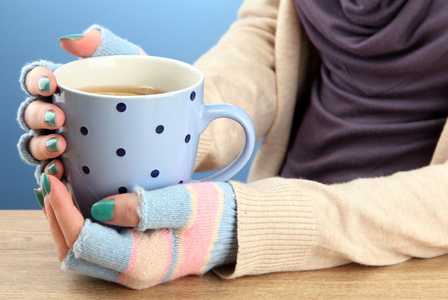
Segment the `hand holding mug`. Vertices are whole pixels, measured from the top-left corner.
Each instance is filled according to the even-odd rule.
[[[68,190],[61,181],[63,173],[69,174],[71,170],[81,170],[84,175],[98,168],[71,168],[75,162],[80,166],[84,158],[76,157],[72,139],[86,137],[99,137],[98,146],[102,136],[95,124],[95,118],[79,119],[89,122],[84,126],[73,125],[71,115],[49,101],[48,97],[57,91],[55,75],[51,72],[61,65],[41,61],[26,66],[22,81],[24,90],[32,96],[23,103],[19,111],[19,120],[23,128],[30,131],[22,137],[19,147],[25,160],[42,167],[37,169],[37,173],[44,171],[40,181],[42,187],[35,192],[47,218],[59,258],[63,263],[64,269],[122,284],[135,289],[144,288],[190,274],[202,274],[216,266],[236,261],[236,208],[235,197],[231,184],[222,182],[211,182],[179,184],[149,192],[137,187],[136,193],[118,194],[96,203],[96,217],[107,224],[137,228],[120,232],[86,221],[74,204]],[[219,105],[206,108],[202,101],[195,101],[202,98],[200,74],[194,83],[195,91],[189,91],[188,102],[192,107],[182,118],[191,119],[196,115],[195,134],[183,133],[183,143],[192,145],[189,152],[193,158],[199,132],[215,117],[231,117],[244,124],[247,136],[246,149],[230,167],[215,175],[215,180],[224,180],[236,172],[250,155],[253,145],[253,134],[250,120],[244,121],[238,109],[230,109],[224,115]],[[96,55],[101,48],[107,48],[100,39],[111,32],[103,29],[95,29],[84,34],[82,38],[77,35],[62,39],[61,44],[70,53],[81,56]],[[112,105],[114,113],[124,116],[134,105],[121,101]],[[168,131],[169,126],[161,124],[156,126],[152,133],[160,137]],[[133,52],[116,54],[145,54],[141,49],[130,45],[118,48]],[[130,150],[119,146],[114,153],[117,159],[128,156]],[[161,170],[156,169],[160,172],[150,172],[151,177],[163,179]],[[129,43],[113,36],[114,43]],[[68,168],[58,159],[64,155]],[[65,94],[61,85],[57,94]],[[188,171],[186,181],[192,180]],[[127,123],[132,124],[136,120],[130,119]],[[179,126],[184,130],[190,126]],[[67,103],[58,103],[62,107]],[[155,119],[164,115],[156,115]],[[70,133],[71,128],[77,128]]]
[[[23,129],[29,131],[21,137],[18,147],[22,158],[30,164],[37,165],[36,178],[40,177],[41,172],[54,175],[61,179],[64,173],[64,166],[58,157],[66,150],[66,140],[56,132],[65,122],[65,113],[55,105],[51,103],[51,97],[57,88],[56,78],[53,72],[61,65],[47,61],[41,60],[24,65],[20,81],[23,90],[30,96],[21,105],[18,112],[18,120]],[[82,58],[86,57],[116,54],[137,55],[146,55],[144,51],[136,46],[116,36],[108,30],[97,25],[92,25],[84,34],[68,35],[59,39],[62,48],[74,55]],[[109,43],[102,43],[106,39]]]
[[[67,142],[64,136],[69,136],[74,137],[75,135],[60,134],[59,129],[63,123],[69,124],[73,120],[77,118],[86,118],[86,113],[92,110],[80,111],[76,118],[69,118],[69,122],[65,120],[65,113],[59,107],[47,102],[31,99],[34,101],[26,101],[22,107],[25,122],[23,127],[32,129],[36,132],[23,136],[21,144],[23,149],[22,153],[30,154],[32,155],[23,155],[29,162],[42,165],[37,172],[39,177],[40,171],[44,171],[48,174],[54,175],[61,179],[63,173],[68,173],[69,171],[64,170],[64,166],[58,158],[62,153],[67,152],[63,156],[70,156],[73,151],[65,151],[67,147]],[[112,34],[101,27],[102,33],[98,30],[89,31],[80,38],[76,35],[61,39],[61,43],[64,49],[74,54],[78,54],[82,56],[90,54],[96,49],[92,56],[98,56],[102,49],[110,49],[112,45],[105,45],[100,42],[101,36],[107,34],[107,40],[113,44],[128,43]],[[56,79],[54,75],[50,70],[56,68],[52,64],[48,69],[43,66],[38,66],[32,69],[26,75],[26,84],[23,88],[31,93],[44,96],[50,96],[56,89]],[[188,174],[184,176],[178,176],[178,182],[174,178],[166,181],[167,172],[160,173],[160,169],[156,167],[150,170],[151,179],[156,177],[158,183],[146,187],[151,188],[155,188],[167,185],[190,181],[192,169],[191,161],[194,160],[194,154],[198,139],[197,134],[193,135],[186,133],[183,139],[188,144],[193,145],[193,154],[189,156],[190,166],[185,169],[179,165],[174,167],[176,172],[184,171]],[[247,129],[251,127],[251,122],[246,114],[245,118],[246,142],[246,148],[234,164],[228,168],[221,174],[207,179],[224,181],[228,179],[240,169],[249,158],[253,148],[254,138],[253,129]],[[110,194],[126,192],[131,189],[133,184],[139,184],[138,181],[127,180],[127,182],[105,182],[103,189],[109,191]],[[221,106],[216,105],[206,110],[206,115],[200,112],[201,116],[196,118],[203,123],[198,125],[201,132],[212,119],[221,115],[216,108]],[[154,125],[157,127],[148,130],[156,133],[161,136],[167,136],[173,132],[167,131],[162,123]],[[135,124],[136,120],[141,121],[147,119],[147,115],[144,114],[139,118],[134,119],[129,112],[120,114],[127,117],[128,124]],[[78,135],[93,136],[88,127],[81,125],[75,130]],[[202,83],[200,83],[198,95],[189,95],[183,98],[192,97],[197,98],[190,101],[193,103],[202,103]],[[126,149],[118,145],[114,149],[116,156],[129,158],[130,156],[126,153]],[[104,133],[103,137],[96,136],[98,140],[84,144],[84,148],[92,148],[94,143],[98,142],[98,147],[102,147],[102,139],[108,136]],[[106,196],[108,192],[93,192],[98,194],[94,197],[86,197],[90,199],[85,201],[90,205],[94,202],[102,198],[98,195]],[[84,175],[90,175],[91,167],[86,164],[77,167],[78,173],[80,169]],[[94,121],[99,117],[104,117],[104,113],[101,109],[94,114],[89,114],[90,122]],[[135,53],[144,54],[143,50],[130,46],[119,46],[118,49],[131,49]],[[42,129],[56,130],[51,135],[35,135]],[[72,146],[81,144],[87,140],[87,137],[70,143]],[[123,107],[115,107],[115,113],[126,108],[122,105],[127,105],[123,102],[118,102],[117,106],[121,105]],[[199,71],[195,69],[194,74],[200,77],[193,79],[198,82],[203,80]],[[122,159],[121,162],[128,162],[122,166],[121,170],[126,170],[129,166],[129,161]],[[185,64],[179,69],[186,69],[195,67]],[[174,114],[171,112],[165,112],[166,116],[172,119]],[[90,216],[87,206],[83,211],[85,216]],[[236,114],[232,111],[232,115],[244,115],[245,113],[241,111]],[[234,112],[238,108],[225,107],[225,110],[233,109]],[[91,85],[91,83],[85,82],[84,87]],[[96,177],[91,174],[89,181]],[[66,165],[70,163],[68,159],[65,159]],[[78,182],[77,186],[83,185],[83,182]],[[165,160],[168,156],[161,153]],[[102,154],[96,151],[100,159]],[[146,152],[145,148],[138,151]],[[176,157],[180,158],[177,154],[170,157]],[[165,79],[164,84],[169,83]],[[62,131],[67,132],[66,127]],[[137,142],[139,137],[134,138]],[[70,150],[74,148],[69,145]],[[115,186],[109,188],[110,184]],[[99,170],[95,167],[95,172]],[[170,76],[168,73],[164,76]],[[110,83],[104,82],[105,85]],[[157,75],[158,70],[155,70]]]

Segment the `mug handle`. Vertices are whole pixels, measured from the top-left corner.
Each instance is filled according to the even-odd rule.
[[[255,133],[255,129],[252,121],[248,114],[242,109],[234,105],[228,104],[205,104],[202,114],[202,123],[201,134],[213,120],[220,118],[229,118],[239,123],[243,127],[246,138],[244,148],[236,159],[221,170],[208,177],[196,181],[196,182],[211,181],[227,181],[242,169],[249,160],[254,150],[256,137]]]

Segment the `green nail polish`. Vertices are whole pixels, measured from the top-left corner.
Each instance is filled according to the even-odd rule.
[[[40,182],[42,190],[43,197],[44,197],[51,192],[49,191],[51,191],[49,182],[48,177],[45,173],[42,173],[41,177],[40,178]]]
[[[52,175],[56,175],[58,172],[57,168],[55,163],[51,163],[53,164],[50,164],[48,168],[48,172]]]
[[[57,138],[53,138],[49,139],[46,143],[46,148],[50,151],[54,152],[58,151],[57,140]]]
[[[50,89],[50,79],[47,77],[41,77],[38,82],[38,87],[42,92],[49,93]]]
[[[92,207],[91,210],[92,217],[98,221],[108,221],[113,219],[114,200],[112,199],[108,199],[110,200],[104,200],[96,202]]]
[[[84,37],[84,35],[82,34],[69,34],[71,35],[67,35],[59,38],[59,42],[60,41],[63,39],[65,39],[76,40]]]
[[[34,189],[34,192],[37,200],[42,209],[44,208],[44,201],[42,193],[37,189]]]
[[[56,126],[56,113],[53,111],[47,111],[44,116],[44,119],[47,124],[54,127]]]

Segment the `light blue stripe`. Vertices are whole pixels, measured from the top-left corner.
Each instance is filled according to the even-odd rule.
[[[162,281],[162,282],[166,282],[169,281],[171,276],[178,261],[178,246],[177,239],[175,235],[174,230],[169,230],[171,231],[172,241],[172,248],[171,263],[167,273]]]
[[[236,203],[233,188],[229,183],[219,182],[215,182],[223,191],[224,200],[223,211],[217,236],[206,270],[207,271],[215,267],[232,261],[236,261],[237,244],[236,237]]]

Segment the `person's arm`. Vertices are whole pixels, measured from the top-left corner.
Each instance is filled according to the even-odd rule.
[[[240,10],[237,20],[215,46],[200,58],[195,64],[204,73],[205,79],[205,90],[204,101],[208,103],[229,103],[239,106],[247,112],[254,122],[258,141],[266,132],[272,123],[276,109],[276,85],[275,78],[274,45],[279,1],[246,0]],[[244,132],[236,123],[228,120],[215,120],[202,135],[197,158],[198,170],[207,170],[214,169],[224,166],[232,160],[240,153],[244,143]]]
[[[241,276],[284,271],[297,271],[327,268],[354,262],[374,266],[397,264],[413,257],[426,258],[448,253],[448,164],[438,164],[411,171],[397,173],[387,177],[355,180],[349,183],[325,185],[310,181],[298,179],[271,178],[247,184],[232,182],[237,201],[237,226],[238,254],[236,268],[219,271],[225,277],[232,278]]]
[[[247,184],[238,182],[222,183],[205,183],[175,186],[155,191],[142,192],[138,197],[132,194],[116,195],[110,224],[134,227],[138,230],[118,232],[88,222],[83,226],[82,217],[73,205],[66,189],[55,177],[48,176],[47,186],[43,185],[45,209],[60,257],[64,261],[64,267],[84,274],[120,283],[132,288],[144,288],[188,274],[201,274],[211,268],[222,277],[229,278],[275,272],[313,270],[333,267],[353,262],[373,266],[397,264],[413,257],[426,258],[448,253],[448,165],[440,164],[381,178],[359,179],[345,184],[327,185],[299,179],[270,178]],[[212,255],[190,256],[194,253],[208,252]],[[202,259],[182,260],[177,258],[189,256]],[[167,239],[167,233],[174,233],[175,240]]]

